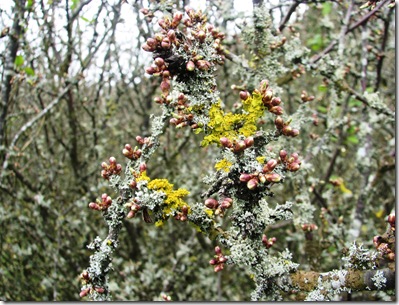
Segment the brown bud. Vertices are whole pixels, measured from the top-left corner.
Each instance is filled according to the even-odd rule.
[[[395,219],[395,214],[390,214],[387,219],[388,222],[392,228],[395,228],[395,223],[396,217]]]
[[[244,101],[249,98],[250,95],[248,91],[240,91],[239,95],[241,100],[245,100]]]
[[[163,93],[164,91],[164,93],[169,91],[170,87],[170,81],[168,79],[164,79],[161,83],[160,87],[162,91]]]
[[[162,48],[167,49],[168,49],[172,46],[171,45],[169,38],[165,37],[165,39],[164,37],[161,43]]]
[[[222,146],[229,148],[232,147],[232,142],[226,137],[222,137],[221,139],[220,137],[220,142]]]
[[[254,142],[254,138],[251,136],[249,137],[247,137],[244,141],[247,148],[253,146]]]
[[[280,130],[283,129],[284,125],[284,122],[282,117],[281,116],[277,116],[275,120],[275,124],[276,128]]]
[[[281,104],[281,98],[279,97],[273,97],[271,101],[271,105],[273,106],[277,106]]]
[[[146,43],[145,42],[142,46],[142,49],[147,52],[151,52],[155,50],[156,49],[151,47]]]
[[[160,57],[156,57],[158,58],[155,58],[154,63],[155,61],[156,66],[161,67],[165,64],[164,59]]]
[[[129,184],[129,187],[133,189],[136,189],[137,185],[137,183],[133,178]]]
[[[217,208],[219,204],[218,201],[213,198],[210,198],[206,199],[204,203],[206,207],[211,209],[215,209]]]
[[[280,115],[283,114],[283,108],[280,106],[274,106],[270,108],[269,111],[270,112],[276,115]]]
[[[246,146],[247,148],[245,141],[241,140],[238,140],[235,145],[234,148],[234,152],[240,152],[244,150],[245,150]]]
[[[279,156],[282,161],[285,161],[287,156],[287,152],[285,150],[281,150],[279,153]]]

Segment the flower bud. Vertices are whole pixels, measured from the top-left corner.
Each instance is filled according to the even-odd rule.
[[[156,39],[152,38],[148,38],[146,42],[146,43],[152,50],[156,50],[155,49],[157,45],[157,43]]]
[[[210,260],[209,263],[210,265],[214,265],[218,264],[218,260],[217,260],[214,258]]]
[[[270,159],[265,165],[263,168],[263,172],[266,173],[273,171],[275,167],[276,167],[278,163],[277,160],[273,159]]]
[[[269,111],[270,112],[276,115],[282,115],[283,113],[283,108],[280,106],[274,106],[270,108]]]
[[[106,290],[102,287],[95,287],[95,291],[99,293],[99,294],[103,294],[105,291]]]
[[[258,176],[259,181],[263,184],[266,182],[266,178],[264,174],[260,173]]]
[[[240,152],[244,150],[245,150],[246,146],[247,148],[245,141],[241,140],[238,140],[235,145],[234,148],[234,152]]]
[[[161,83],[160,87],[163,93],[164,92],[168,92],[170,88],[170,81],[168,79],[164,79]]]
[[[171,30],[168,31],[167,36],[169,40],[170,41],[172,42],[176,40],[176,35],[175,31],[171,29]]]
[[[277,116],[274,123],[275,123],[276,128],[280,130],[283,129],[284,125],[284,122],[282,117],[281,116]]]
[[[390,214],[387,219],[388,222],[392,228],[395,228],[395,219],[396,221],[395,216],[395,214]]]
[[[254,178],[250,179],[247,183],[247,185],[248,189],[253,190],[257,187],[259,182],[257,178]]]
[[[116,164],[116,160],[115,157],[110,157],[109,160],[110,165],[115,165]]]
[[[220,142],[223,147],[227,147],[228,148],[232,147],[232,142],[226,137],[222,137],[221,139],[220,137]]]
[[[286,166],[287,170],[291,171],[292,172],[298,171],[300,168],[300,164],[298,162],[295,162],[291,163]]]
[[[188,61],[188,63],[186,65],[186,69],[191,72],[194,71],[195,67],[195,65],[193,61]]]
[[[100,210],[100,208],[98,204],[94,202],[90,202],[89,204],[89,208],[93,209],[94,210]]]
[[[253,176],[251,174],[243,173],[242,173],[239,178],[240,181],[243,182],[247,182],[251,179],[252,179]]]
[[[127,215],[127,219],[128,217],[129,219],[134,217],[136,214],[136,212],[131,210],[130,210]]]
[[[287,156],[287,152],[285,150],[281,150],[279,153],[280,159],[283,161],[285,161]]]
[[[200,42],[204,42],[206,38],[206,34],[205,31],[201,30],[199,30],[197,35],[198,39]]]
[[[217,208],[219,204],[218,201],[213,198],[210,198],[206,199],[204,203],[206,207],[211,209],[215,209]]]
[[[275,173],[269,173],[265,174],[265,176],[267,181],[276,183],[281,181],[281,176],[279,174]]]
[[[210,67],[210,63],[208,61],[204,60],[199,60],[196,62],[196,66],[197,66],[199,70],[203,71],[207,71]]]
[[[244,142],[246,146],[246,148],[251,147],[254,143],[254,139],[251,135],[250,137],[247,137],[244,141]]]
[[[139,167],[139,170],[140,172],[144,172],[147,168],[147,167],[145,163],[141,163]]]
[[[222,254],[221,248],[218,246],[217,245],[214,249],[215,253],[218,255]]]
[[[164,59],[160,57],[156,57],[154,61],[156,66],[161,67],[165,64]]]
[[[142,46],[142,49],[147,52],[151,52],[155,50],[155,49],[151,47],[146,43],[145,42]]]
[[[241,100],[245,101],[246,100],[248,99],[250,95],[248,91],[240,91],[239,95]]]
[[[228,259],[224,256],[220,256],[219,259],[219,263],[223,263],[227,262]]]
[[[273,97],[271,101],[271,105],[273,106],[277,106],[281,104],[281,98],[279,97]]]
[[[91,288],[87,288],[83,290],[82,290],[79,295],[82,299],[84,297],[90,292]]]
[[[171,46],[171,44],[169,38],[165,37],[165,39],[164,37],[161,43],[161,47],[165,49],[169,49]]]
[[[133,189],[136,189],[137,187],[137,183],[133,178],[129,184],[129,187]]]
[[[214,269],[215,272],[219,272],[219,271],[223,270],[223,265],[221,264],[219,264],[215,266]]]

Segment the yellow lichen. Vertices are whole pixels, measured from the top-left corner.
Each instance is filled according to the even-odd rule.
[[[219,171],[221,170],[225,172],[229,172],[230,170],[230,168],[232,165],[233,164],[225,159],[222,159],[222,160],[216,163],[214,167],[215,167],[215,169]]]
[[[202,146],[206,146],[212,143],[220,144],[220,138],[225,137],[232,141],[238,138],[239,135],[246,137],[253,135],[257,130],[257,121],[263,116],[265,109],[262,101],[262,97],[259,92],[255,91],[249,98],[242,102],[243,106],[241,115],[240,113],[234,114],[230,112],[226,113],[221,109],[220,103],[213,104],[209,112],[210,121],[208,124],[209,135],[205,136],[201,144]]]
[[[189,205],[182,199],[189,194],[189,191],[185,189],[181,189],[173,190],[173,184],[169,183],[168,179],[154,179],[149,181],[147,185],[148,189],[156,191],[162,191],[165,195],[163,211],[164,220],[165,219],[170,216],[174,216],[176,211],[181,211],[185,205],[188,209],[188,213],[192,212]],[[156,226],[159,226],[163,224],[162,220],[156,222]]]
[[[262,156],[257,157],[256,159],[260,164],[264,164],[266,157]]]

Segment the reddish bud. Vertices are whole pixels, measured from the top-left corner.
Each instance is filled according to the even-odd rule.
[[[111,157],[109,158],[109,162],[111,165],[115,165],[116,164],[116,160],[115,157]]]
[[[79,295],[82,299],[84,297],[90,292],[91,288],[87,288],[83,290],[82,290]]]
[[[151,47],[146,43],[145,42],[142,46],[142,48],[144,51],[151,52],[155,50],[155,49]]]
[[[137,183],[134,179],[130,181],[132,182],[129,183],[129,187],[133,189],[136,189],[137,185]]]
[[[248,99],[250,95],[248,91],[240,91],[239,95],[241,100],[245,101],[246,100]]]
[[[218,246],[217,245],[214,249],[215,253],[218,255],[222,254],[221,248]]]
[[[395,214],[390,214],[387,219],[388,222],[392,228],[395,228],[395,221],[396,219]]]
[[[223,147],[227,147],[228,148],[232,147],[232,142],[226,137],[222,137],[221,139],[220,137],[220,142]]]
[[[130,210],[127,215],[127,219],[128,217],[129,219],[134,217],[136,214],[136,212],[131,210]]]
[[[228,259],[224,256],[220,256],[219,259],[219,263],[223,263],[227,262]]]
[[[95,291],[99,293],[100,294],[101,294],[105,292],[105,289],[102,287],[95,287]]]
[[[252,179],[253,176],[251,174],[243,173],[242,173],[239,178],[240,181],[243,182],[247,182]]]
[[[161,44],[162,48],[167,49],[168,49],[172,46],[171,45],[169,38],[165,37],[162,41]]]
[[[189,61],[186,65],[186,69],[191,72],[194,71],[195,67],[195,65],[193,61]]]
[[[235,145],[234,148],[234,152],[240,152],[244,150],[245,150],[246,146],[247,148],[245,141],[241,140],[238,140]]]
[[[155,61],[156,66],[161,67],[165,64],[164,59],[160,57],[156,57],[158,58],[155,58],[154,63]]]
[[[269,173],[265,174],[265,176],[267,181],[276,183],[281,181],[281,176],[279,174],[275,173]]]
[[[279,153],[280,159],[283,161],[285,161],[287,156],[287,152],[285,150],[281,150]]]
[[[153,38],[148,38],[146,42],[146,43],[150,48],[154,50],[155,49],[157,45],[157,41]]]
[[[266,173],[273,171],[277,164],[278,164],[277,160],[273,159],[270,159],[265,165],[263,168],[263,172]]]
[[[283,114],[283,108],[280,106],[274,106],[270,108],[269,111],[270,112],[276,115],[280,115]]]
[[[273,97],[271,101],[271,105],[273,106],[277,106],[281,104],[281,98],[279,97]]]
[[[219,204],[218,201],[212,198],[207,198],[209,199],[206,199],[204,203],[206,207],[211,209],[215,209],[217,208]]]
[[[251,190],[255,189],[258,185],[259,182],[257,178],[254,178],[250,179],[247,183],[247,188]]]
[[[220,265],[216,265],[214,268],[214,271],[217,272],[221,271],[222,269],[223,271],[223,265],[222,264],[218,264]]]
[[[210,67],[210,63],[208,61],[204,60],[199,60],[196,62],[196,66],[197,66],[199,70],[203,71],[207,71]]]
[[[140,172],[144,172],[147,168],[147,167],[145,163],[141,163],[139,167],[139,170]]]
[[[292,162],[294,163],[291,163],[286,166],[287,170],[291,171],[292,172],[298,171],[300,168],[300,164],[296,162]]]
[[[246,138],[244,141],[247,148],[252,146],[254,143],[254,139],[251,135],[250,137]]]
[[[214,265],[218,264],[218,260],[214,259],[211,259],[209,262],[210,265]]]
[[[275,124],[276,128],[280,130],[283,129],[284,125],[284,122],[282,117],[281,116],[277,116],[275,120]]]
[[[168,79],[164,79],[161,83],[160,87],[163,93],[164,92],[168,92],[170,88],[170,81]]]

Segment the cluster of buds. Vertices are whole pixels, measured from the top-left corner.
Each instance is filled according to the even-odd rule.
[[[108,164],[105,162],[102,163],[101,166],[104,169],[101,171],[101,175],[103,178],[108,180],[112,175],[119,175],[122,170],[122,168],[121,164],[117,164],[116,161],[117,160],[113,157],[110,157],[109,160],[109,164]]]
[[[86,288],[81,290],[80,294],[78,295],[82,298],[86,296],[93,290],[100,294],[103,294],[105,291],[106,290],[102,287],[88,287]]]
[[[301,161],[300,162],[298,153],[292,153],[289,158],[288,156],[287,158],[288,154],[285,150],[281,150],[279,154],[281,162],[285,165],[285,169],[292,172],[298,171],[300,169]]]
[[[228,259],[224,256],[223,255],[220,247],[218,246],[215,247],[215,251],[216,255],[215,254],[214,258],[209,261],[210,265],[216,266],[214,267],[214,271],[217,272],[218,272],[224,269],[224,264],[227,260]]]
[[[89,294],[90,292],[94,290],[95,291],[98,293],[103,294],[105,291],[106,290],[102,287],[94,287],[90,286],[83,289],[81,291],[79,295],[82,298]],[[83,285],[87,285],[91,283],[91,280],[88,272],[86,271],[88,270],[84,270],[80,275],[80,279],[81,279]]]
[[[374,245],[379,252],[384,256],[386,256],[389,260],[393,261],[395,260],[395,256],[394,247],[391,250],[390,243],[386,239],[381,236],[374,236],[373,241]]]
[[[173,117],[169,120],[170,124],[176,126],[176,128],[181,128],[186,126],[190,126],[192,129],[196,129],[200,127],[198,124],[193,121],[194,117],[195,116],[191,113],[187,113],[187,111],[188,103],[187,105],[188,100],[185,94],[183,93],[179,93],[177,99],[176,109],[178,113],[172,113]]]
[[[189,75],[197,69],[200,71],[208,71],[215,63],[220,64],[224,63],[223,48],[220,42],[226,37],[211,25],[206,25],[207,17],[200,11],[195,11],[190,8],[186,8],[186,14],[189,16],[183,20],[185,34],[177,28],[183,19],[183,13],[178,11],[174,14],[172,19],[166,16],[158,21],[161,30],[152,37],[147,39],[146,43],[142,46],[143,50],[153,53],[154,60],[150,67],[146,68],[146,73],[156,76],[162,76],[161,88],[163,95],[157,99],[157,103],[167,103],[166,97],[169,93],[172,77],[176,75]],[[192,46],[196,46],[205,43],[211,46],[219,56],[214,56],[208,59],[202,54],[198,54],[197,48]],[[142,12],[147,15],[149,14],[149,9],[143,9]]]
[[[283,135],[291,137],[295,137],[299,135],[299,130],[291,127],[290,125],[291,121],[289,120],[285,122],[281,116],[277,116],[274,122],[276,127]]]
[[[242,173],[238,179],[242,182],[246,182],[247,184],[247,188],[251,190],[253,190],[257,188],[259,184],[259,183],[264,184],[277,183],[281,181],[282,179],[281,175],[277,174],[278,173],[273,172],[278,163],[278,161],[274,159],[270,159],[264,166],[261,173],[256,172],[251,174],[246,173]]]
[[[251,136],[248,137],[244,139],[232,140],[234,141],[232,141],[226,137],[224,137],[220,138],[220,142],[223,147],[229,148],[232,152],[237,153],[239,153],[250,147],[254,145],[254,138]]]
[[[129,211],[127,215],[127,218],[131,218],[135,217],[137,213],[141,208],[141,207],[138,203],[138,201],[135,197],[133,200],[125,204],[125,207],[129,209]]]
[[[112,203],[112,198],[105,193],[103,195],[102,193],[101,200],[97,198],[96,202],[90,202],[89,204],[89,208],[96,210],[102,211],[107,210]]]
[[[150,138],[146,137],[136,136],[136,140],[139,145],[144,146],[142,145],[147,145],[149,147],[153,146],[152,145]]]
[[[171,301],[172,301],[172,300],[171,296],[166,294],[162,294],[161,296],[163,300],[168,302]]]
[[[283,108],[280,106],[281,102],[281,98],[277,97],[274,96],[274,92],[273,91],[269,86],[269,82],[266,80],[262,80],[260,84],[260,86],[259,91],[257,88],[257,90],[262,96],[262,100],[264,105],[267,107],[268,111],[276,115],[282,115],[283,113]]]
[[[185,204],[181,209],[181,212],[177,212],[177,213],[175,217],[175,219],[183,222],[187,221],[188,218],[187,217],[189,209],[188,208]]]
[[[277,240],[276,237],[273,237],[268,239],[266,235],[263,235],[262,238],[262,242],[265,246],[268,249],[272,247],[276,241]]]
[[[129,159],[134,160],[138,160],[136,159],[140,158],[142,152],[141,151],[141,150],[136,147],[133,150],[130,144],[125,144],[125,146],[123,150],[122,151],[123,155]]]
[[[304,232],[311,232],[318,229],[318,226],[316,224],[312,223],[305,223],[307,224],[302,224],[301,227]]]
[[[226,197],[225,197],[218,202],[215,198],[210,198],[206,199],[204,203],[206,207],[215,211],[215,215],[217,215],[223,217],[225,211],[231,207],[233,202],[232,198]]]
[[[315,97],[313,95],[309,96],[307,92],[304,89],[301,94],[301,100],[304,102],[308,102],[314,100]]]

